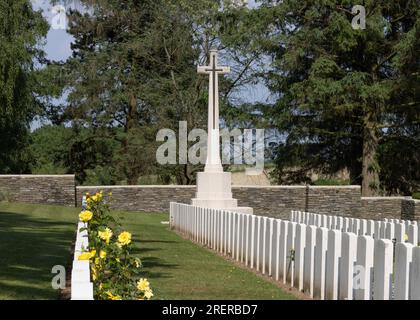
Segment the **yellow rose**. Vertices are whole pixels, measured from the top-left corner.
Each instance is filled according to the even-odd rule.
[[[106,251],[102,250],[100,252],[100,257],[101,259],[105,259],[107,255]]]
[[[122,298],[118,295],[114,295],[109,291],[107,291],[106,294],[110,300],[122,300]]]
[[[143,278],[141,278],[137,283],[137,289],[140,291],[145,291],[150,290],[150,284],[148,280]]]
[[[80,221],[85,222],[87,222],[91,220],[93,216],[93,213],[90,211],[87,210],[82,212],[79,215],[79,217]]]
[[[97,270],[94,265],[93,267],[92,265],[91,270],[91,272],[93,281],[95,281],[97,278]]]
[[[99,231],[98,234],[99,238],[105,241],[106,241],[107,244],[109,244],[111,237],[112,239],[113,234],[112,230],[108,228],[107,228],[103,231]]]
[[[144,294],[145,298],[149,300],[154,296],[154,295],[151,289],[147,290],[146,290]]]
[[[80,261],[85,261],[90,260],[91,256],[91,253],[89,252],[85,252],[81,254],[78,259]]]
[[[140,268],[141,264],[141,263],[140,259],[136,258],[134,261],[136,266],[136,268]]]
[[[127,245],[131,243],[131,234],[128,232],[122,232],[118,237],[118,241],[122,246]]]
[[[409,241],[409,237],[406,233],[404,236],[404,242],[408,242]]]

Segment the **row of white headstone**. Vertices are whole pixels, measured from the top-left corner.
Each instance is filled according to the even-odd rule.
[[[90,262],[87,260],[79,261],[79,256],[85,251],[89,248],[89,241],[87,229],[87,224],[79,221],[77,228],[77,233],[75,245],[74,258],[72,266],[71,281],[71,300],[93,300],[93,283],[91,282],[90,267]],[[82,202],[85,203],[85,198]]]
[[[397,300],[420,299],[420,248],[407,243],[396,244],[395,265],[394,271],[394,243],[387,239],[374,239],[373,237],[347,232],[277,219],[213,209],[195,207],[183,204],[171,203],[170,214],[171,227],[177,231],[186,235],[192,240],[215,250],[240,262],[249,267],[272,277],[276,280],[292,286],[316,299],[380,300],[399,299]]]
[[[420,229],[417,221],[402,220],[394,219],[385,219],[382,221],[378,221],[346,217],[326,215],[296,211],[292,211],[290,217],[290,221],[307,225],[311,225],[339,231],[355,233],[357,235],[364,235],[371,236],[375,239],[386,239],[394,241],[398,243],[410,243],[416,246],[419,244],[420,234]]]

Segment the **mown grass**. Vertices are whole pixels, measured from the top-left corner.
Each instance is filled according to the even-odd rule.
[[[209,251],[184,239],[169,229],[169,226],[161,223],[168,220],[168,214],[159,214],[115,212],[124,228],[133,233],[134,253],[141,258],[144,266],[144,277],[149,278],[154,290],[156,299],[178,299],[183,300],[206,299],[229,299],[238,300],[261,299],[294,299],[289,295],[273,284]],[[51,270],[54,265],[66,265],[70,258],[70,249],[76,226],[78,209],[52,206],[0,203],[0,299],[57,299],[59,294],[51,288]]]
[[[278,287],[256,275],[252,272],[236,266],[218,255],[189,241],[184,239],[169,229],[169,226],[160,223],[169,219],[168,214],[124,213],[117,213],[122,223],[133,234],[133,238],[136,244],[135,252],[143,261],[145,276],[149,278],[155,292],[157,299],[179,299],[184,300],[207,299],[228,299],[239,300],[262,299],[295,299],[291,295],[284,292]]]
[[[55,206],[45,206],[10,203],[0,203],[0,300],[58,299],[58,292],[52,288],[51,281],[54,275],[50,272],[55,265],[65,265],[69,262],[71,243],[73,239],[77,221],[78,209]]]

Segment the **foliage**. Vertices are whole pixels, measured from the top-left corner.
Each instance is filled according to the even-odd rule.
[[[68,148],[71,143],[71,130],[62,126],[44,126],[31,133],[31,144],[28,151],[33,157],[32,170],[30,171],[34,174],[63,174],[68,172],[68,171],[65,165],[65,157],[68,152]]]
[[[197,94],[197,78],[193,60],[197,58],[197,51],[194,47],[189,25],[183,20],[185,16],[179,7],[165,1],[129,1],[125,2],[113,1],[86,1],[86,5],[91,9],[91,14],[82,14],[76,11],[69,14],[70,26],[69,31],[75,38],[73,49],[74,55],[64,66],[63,81],[70,92],[68,100],[69,104],[63,112],[62,121],[77,122],[88,128],[96,128],[118,145],[113,155],[112,165],[117,176],[129,184],[136,184],[140,176],[148,174],[154,170],[156,144],[155,139],[158,128],[177,126],[177,121],[188,114],[192,124],[194,117],[205,119],[197,106],[192,101],[199,101],[198,97],[191,99],[189,94]],[[198,110],[192,113],[196,106]]]
[[[349,185],[350,183],[350,182],[345,180],[329,179],[320,179],[316,181],[315,180],[314,185],[321,186],[330,186],[345,185]]]
[[[14,199],[13,198],[9,192],[0,191],[0,202],[10,202]]]
[[[112,194],[109,194],[107,201],[104,201],[102,192],[92,195],[86,194],[87,207],[79,216],[81,221],[87,222],[87,229],[89,237],[89,250],[81,254],[78,260],[89,260],[91,264],[91,273],[94,286],[94,290],[95,298],[99,300],[147,300],[152,298],[153,294],[147,279],[140,278],[142,265],[140,260],[132,255],[132,245],[131,234],[125,231],[119,230],[119,225],[110,213],[108,202],[112,200]]]
[[[206,63],[210,48],[217,47],[223,49],[219,36],[223,22],[223,15],[231,9],[230,1],[199,0],[194,2],[184,0],[132,1],[81,1],[89,9],[84,13],[73,11],[69,14],[69,33],[76,39],[72,45],[73,55],[64,65],[56,64],[51,66],[51,76],[62,84],[62,91],[68,93],[68,103],[57,112],[49,113],[56,123],[68,123],[90,129],[93,144],[95,139],[94,130],[109,138],[109,143],[116,144],[110,165],[114,180],[123,181],[129,184],[137,184],[140,177],[152,174],[160,176],[162,181],[174,181],[180,184],[195,184],[195,173],[202,167],[189,165],[157,166],[155,156],[156,148],[156,134],[159,129],[170,128],[177,131],[179,121],[187,121],[189,128],[205,128],[207,124],[207,82],[205,78],[196,74],[196,65]],[[222,109],[235,88],[241,85],[248,64],[244,62],[233,69],[232,79],[221,79]],[[102,165],[98,164],[86,169],[74,168],[82,184],[93,178],[92,171],[101,170]],[[89,177],[81,173],[90,169]],[[226,50],[226,56],[234,52]],[[219,10],[223,4],[224,10]]]
[[[325,174],[332,174],[344,168],[350,170],[351,184],[361,184],[364,195],[410,191],[413,186],[412,171],[419,156],[418,148],[408,148],[401,154],[410,157],[409,170],[396,170],[399,164],[388,151],[401,140],[406,145],[415,145],[419,138],[419,126],[420,112],[417,86],[419,78],[418,53],[420,25],[417,1],[364,1],[367,14],[367,27],[364,31],[351,28],[353,2],[345,0],[310,1],[292,0],[279,1],[261,0],[258,8],[232,17],[232,22],[241,17],[240,27],[244,32],[238,37],[234,30],[226,45],[246,46],[261,52],[261,61],[265,61],[265,67],[259,75],[276,98],[275,103],[246,106],[244,111],[251,119],[259,115],[259,123],[275,128],[286,138],[276,147],[276,166],[274,175],[279,183],[292,183],[307,182],[309,172],[315,170]],[[401,175],[396,185],[392,185],[393,177]],[[289,168],[301,168],[290,173]],[[291,180],[283,181],[287,176]]]
[[[29,0],[0,0],[0,42],[1,46],[0,57],[0,173],[29,173],[30,156],[26,152],[26,148],[29,144],[28,131],[30,122],[42,109],[42,104],[38,98],[41,91],[38,79],[40,74],[35,68],[44,62],[44,53],[39,47],[48,30],[48,25],[40,13],[33,10]]]
[[[38,129],[31,134],[32,143],[28,151],[33,157],[32,168],[32,173],[49,174],[76,173],[76,180],[81,184],[86,181],[96,184],[114,184],[117,180],[111,165],[113,156],[116,152],[116,146],[112,140],[103,135],[99,134],[97,130],[74,126],[73,128],[57,126],[44,126]]]

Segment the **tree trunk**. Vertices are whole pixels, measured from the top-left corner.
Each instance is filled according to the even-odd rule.
[[[131,154],[130,145],[130,134],[136,133],[136,130],[139,126],[139,116],[137,108],[137,98],[133,93],[130,98],[129,109],[128,109],[126,129],[126,137],[124,143],[124,149],[127,161],[126,164],[128,167],[126,168],[127,176],[127,181],[128,185],[137,185],[139,177],[140,177],[141,173],[136,163],[132,158],[132,157],[136,155]]]
[[[364,121],[363,144],[362,172],[362,196],[366,197],[378,195],[379,189],[379,167],[377,162],[378,140],[378,134],[376,126],[377,120],[377,115],[373,112],[369,111],[365,116]]]

